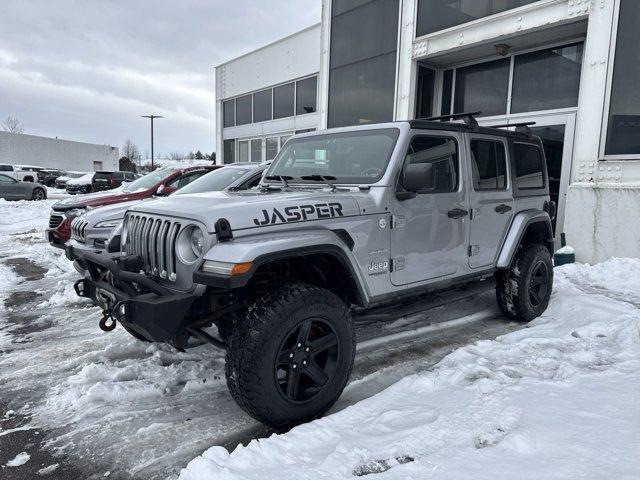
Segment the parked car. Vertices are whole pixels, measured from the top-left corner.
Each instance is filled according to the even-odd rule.
[[[43,200],[47,198],[47,192],[45,187],[39,183],[19,181],[4,174],[0,174],[0,198],[7,200]]]
[[[136,180],[134,172],[124,171],[117,171],[113,172],[103,171],[97,171],[93,177],[92,182],[92,191],[95,192],[114,189],[122,185],[122,183],[128,183]]]
[[[51,211],[49,226],[45,233],[46,237],[52,246],[62,248],[70,237],[70,225],[73,218],[92,208],[151,197],[155,195],[167,195],[173,192],[179,187],[187,184],[195,178],[200,176],[204,173],[221,167],[213,165],[183,168],[169,168],[156,170],[130,183],[124,184],[116,190],[89,194],[63,200],[54,204]]]
[[[33,171],[27,170],[23,170],[16,165],[6,164],[0,164],[0,173],[16,180],[28,182],[34,182],[37,178],[37,173]]]
[[[134,206],[126,213],[121,233],[121,256],[115,260],[100,254],[69,248],[68,255],[85,263],[92,273],[74,284],[76,292],[103,308],[102,330],[112,330],[118,322],[139,339],[189,348],[192,335],[226,351],[226,380],[232,397],[250,415],[269,426],[283,427],[317,418],[332,407],[348,382],[356,350],[353,315],[386,315],[391,320],[402,315],[403,305],[440,289],[495,287],[498,306],[508,318],[528,322],[546,310],[553,286],[553,234],[551,221],[556,209],[550,199],[542,141],[525,128],[518,132],[482,127],[468,114],[465,123],[419,120],[343,128],[299,135],[288,140],[264,175],[260,190],[179,195]],[[219,339],[202,329],[214,324],[218,327]]]
[[[126,211],[144,202],[157,201],[152,197],[144,199],[126,202],[92,209],[74,219],[71,224],[71,239],[68,244],[78,249],[115,256],[119,255],[119,238],[116,243],[117,249],[112,245],[112,251],[108,253],[109,240],[122,222]],[[266,162],[262,164],[250,163],[236,163],[211,172],[201,171],[203,175],[187,184],[183,184],[172,196],[179,196],[218,191],[240,191],[256,187],[259,183],[263,172],[268,166],[270,162]],[[84,273],[84,268],[76,262],[76,268],[79,272]]]
[[[37,172],[37,178],[38,182],[48,187],[55,187],[55,183],[58,178],[62,176],[66,176],[67,172],[62,170],[54,169],[44,169]]]
[[[65,185],[66,192],[72,195],[79,194],[84,194],[92,192],[92,184],[95,173],[91,172],[92,173],[87,173],[79,177],[68,180]]]
[[[67,174],[59,177],[55,179],[55,188],[62,189],[66,189],[66,183],[71,179],[82,177],[84,175],[88,172],[69,171],[65,173]]]

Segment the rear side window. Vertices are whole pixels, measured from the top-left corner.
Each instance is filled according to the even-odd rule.
[[[543,156],[542,151],[537,145],[520,143],[514,143],[513,146],[515,161],[515,181],[517,189],[535,189],[544,188]]]
[[[0,171],[13,171],[13,170],[12,166],[8,165],[0,165]]]
[[[507,188],[506,167],[506,155],[504,143],[499,141],[482,139],[475,139],[471,141],[472,163],[472,170],[474,190],[478,191],[487,190],[502,190]]]
[[[435,172],[435,189],[429,192],[432,193],[455,192],[458,187],[459,177],[458,152],[457,143],[452,137],[426,136],[417,136],[412,139],[406,158],[405,164],[423,163],[430,163],[434,166]]]
[[[96,172],[93,179],[96,180],[109,180],[112,178],[112,174],[111,173],[103,172]]]

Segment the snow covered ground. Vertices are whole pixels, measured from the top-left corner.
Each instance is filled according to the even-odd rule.
[[[382,325],[364,324],[356,329],[364,347],[359,350],[353,380],[329,416],[281,435],[274,435],[247,416],[231,401],[223,377],[223,354],[204,344],[180,353],[167,346],[139,343],[119,328],[109,334],[98,330],[99,311],[74,295],[71,286],[77,274],[62,253],[51,248],[42,237],[52,202],[0,202],[0,478],[23,470],[55,478],[81,478],[64,470],[70,465],[85,478],[176,478],[191,459],[181,475],[182,480],[229,478],[347,478],[380,470],[379,478],[640,478],[640,411],[636,405],[639,394],[640,260],[618,259],[593,267],[572,265],[556,270],[556,289],[549,312],[526,328],[505,320],[498,314],[491,292],[433,308],[423,314]],[[19,446],[6,442],[29,434]],[[42,451],[52,452],[55,458],[39,459]]]
[[[286,433],[253,442],[230,453],[221,447],[212,448],[191,462],[181,475],[180,480],[221,479],[293,479],[342,478],[379,473],[378,479],[432,478],[437,479],[640,479],[640,259],[614,259],[596,266],[571,265],[556,269],[555,291],[547,313],[523,329],[492,340],[480,341],[456,350],[427,372],[406,377],[380,393],[339,412]]]

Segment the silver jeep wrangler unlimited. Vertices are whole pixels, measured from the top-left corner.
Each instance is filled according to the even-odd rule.
[[[141,341],[168,342],[181,349],[188,347],[192,335],[226,350],[226,376],[230,392],[240,406],[259,421],[278,428],[319,417],[333,405],[348,382],[356,347],[352,316],[406,302],[408,298],[480,280],[495,279],[498,305],[508,318],[529,322],[546,309],[552,290],[553,218],[556,206],[550,201],[542,142],[521,125],[516,131],[479,127],[472,115],[464,114],[465,123],[450,122],[450,117],[335,129],[296,136],[289,140],[266,172],[260,186],[250,191],[181,195],[143,203],[127,211],[121,234],[121,256],[114,260],[99,254],[67,248],[70,259],[77,255],[87,267],[86,277],[75,284],[76,292],[103,307],[102,329],[111,330],[118,322]],[[202,330],[216,324],[219,337]]]

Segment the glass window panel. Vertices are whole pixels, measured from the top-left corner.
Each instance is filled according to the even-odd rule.
[[[433,101],[435,82],[435,71],[430,68],[419,66],[418,76],[416,98],[416,109],[415,118],[425,118],[433,116]]]
[[[274,119],[289,117],[294,115],[294,107],[295,85],[293,82],[285,85],[273,88],[274,103],[273,114]]]
[[[398,26],[399,4],[398,0],[374,0],[359,8],[351,10],[332,19],[331,28],[331,43],[330,52],[331,68],[337,68],[354,62],[363,60],[394,51],[396,50],[398,38],[397,33]]]
[[[330,77],[330,88],[328,124],[329,128],[367,123],[383,122],[393,120],[393,115],[395,84],[395,72],[396,56],[394,52],[382,56],[331,70]]]
[[[224,127],[231,127],[235,126],[235,100],[229,100],[223,102],[223,107]]]
[[[536,2],[537,0],[418,0],[416,36],[421,36],[473,21],[488,16]]]
[[[506,189],[507,184],[506,173],[506,155],[504,143],[498,141],[488,140],[472,140],[471,142],[473,181],[475,191],[488,190]]]
[[[251,161],[254,162],[261,162],[262,160],[262,140],[260,139],[253,139],[255,140],[251,140]]]
[[[285,144],[288,139],[291,138],[292,135],[285,135],[280,137],[280,148],[282,148]]]
[[[296,95],[296,115],[302,115],[315,112],[316,111],[317,91],[317,77],[312,77],[297,82]]]
[[[247,96],[240,97],[236,99],[236,125],[243,125],[252,123],[252,95],[245,95]]]
[[[253,121],[254,123],[266,121],[272,119],[272,89],[268,89],[255,93],[253,96]]]
[[[266,138],[265,142],[266,150],[266,161],[274,159],[278,152],[278,138],[276,137],[269,137],[271,138]]]
[[[235,139],[230,139],[228,140],[224,140],[224,154],[223,163],[226,164],[234,163],[235,159]]]
[[[506,114],[510,64],[509,58],[499,60],[456,69],[456,85],[454,107],[454,113],[470,112],[477,111],[482,112],[482,116]]]
[[[451,101],[453,85],[453,70],[446,70],[443,75],[443,86],[441,108],[441,115],[446,115],[451,113]]]
[[[538,146],[530,144],[514,143],[513,147],[515,160],[515,177],[516,187],[520,189],[544,188],[543,164],[542,151]]]
[[[370,2],[372,0],[333,0],[331,13],[333,17],[337,16],[345,12],[356,8]]]
[[[457,190],[458,186],[459,172],[457,142],[452,138],[448,137],[426,136],[417,136],[412,139],[406,158],[405,163],[430,163],[434,166],[435,188],[428,192],[433,193],[451,192]]]
[[[514,79],[511,110],[512,113],[524,112],[573,107],[577,106],[583,53],[583,44],[582,43],[515,56],[514,63]]]
[[[640,3],[636,0],[621,0],[613,76],[611,88],[609,119],[605,154],[610,155],[633,154],[640,154],[640,90],[637,85],[640,77],[640,29],[637,22],[640,17]]]
[[[248,162],[249,160],[249,142],[247,141],[242,141],[238,142],[238,161],[241,162]]]

